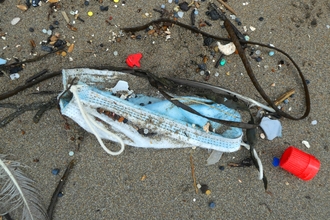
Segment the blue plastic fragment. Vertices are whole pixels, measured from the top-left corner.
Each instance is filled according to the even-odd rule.
[[[270,51],[269,54],[269,56],[272,56],[276,53],[274,51]]]
[[[162,9],[165,9],[165,5],[163,3],[161,6]]]
[[[40,0],[32,0],[32,6],[35,7],[39,6],[39,4]]]
[[[0,58],[0,65],[3,65],[7,63],[7,60]]]
[[[274,167],[278,167],[280,162],[280,159],[276,157],[274,157],[272,163]]]
[[[210,202],[209,205],[210,208],[215,208],[215,206],[216,206],[214,202]]]
[[[56,168],[52,170],[52,174],[54,175],[58,175],[60,171],[60,169]]]

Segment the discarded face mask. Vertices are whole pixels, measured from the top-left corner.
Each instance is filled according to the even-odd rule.
[[[179,148],[196,146],[199,147],[224,152],[232,152],[237,151],[240,147],[243,133],[241,128],[224,126],[219,123],[213,122],[203,117],[193,114],[174,105],[169,101],[160,96],[157,90],[153,92],[149,84],[145,79],[125,73],[116,71],[87,69],[67,69],[63,71],[63,78],[64,92],[59,95],[60,102],[61,113],[72,119],[86,130],[94,134],[102,147],[106,152],[112,155],[117,155],[123,152],[125,144],[131,146],[149,148]],[[241,115],[235,110],[207,99],[196,97],[179,96],[174,98],[195,110],[207,116],[224,120],[241,122]],[[103,139],[119,142],[121,146],[120,150],[116,152],[109,150],[104,144],[102,140]],[[69,85],[75,77],[79,82],[75,85]],[[70,93],[66,90],[70,87]],[[138,81],[143,79],[144,83]],[[134,91],[128,89],[134,88]]]

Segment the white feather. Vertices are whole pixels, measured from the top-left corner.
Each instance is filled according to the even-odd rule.
[[[23,207],[22,215],[21,219],[26,220],[43,220],[48,219],[45,209],[42,204],[40,197],[34,185],[34,181],[25,176],[25,174],[19,169],[22,165],[18,162],[7,160],[5,156],[0,154],[0,216],[8,213],[20,207]]]

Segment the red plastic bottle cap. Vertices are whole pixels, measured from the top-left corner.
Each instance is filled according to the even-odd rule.
[[[280,160],[280,167],[284,169],[298,177],[306,181],[312,179],[317,173],[320,167],[320,161],[312,155],[311,155],[292,146],[289,146],[284,152]]]
[[[133,68],[135,66],[140,67],[140,60],[142,57],[143,56],[142,53],[138,53],[134,54],[131,54],[127,57],[126,62],[129,67]]]

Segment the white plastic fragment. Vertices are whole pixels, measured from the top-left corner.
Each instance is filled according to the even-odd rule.
[[[72,152],[71,150],[69,153],[69,156],[73,156],[74,154],[73,150]]]
[[[14,17],[16,18],[12,19],[11,23],[12,25],[16,25],[21,19],[18,17]]]
[[[125,81],[119,80],[115,87],[114,87],[111,89],[110,90],[115,94],[119,91],[129,91],[129,86],[127,82]]]
[[[257,30],[256,29],[255,27],[251,26],[250,25],[250,30],[253,31]]]
[[[180,11],[177,13],[180,18],[182,18],[184,14],[184,12]]]
[[[11,81],[12,80],[14,80],[20,78],[20,75],[17,73],[13,73],[15,74],[10,74]]]
[[[243,27],[244,32],[247,32],[247,28],[248,27],[244,26]]]
[[[275,119],[274,120],[267,117],[263,117],[261,121],[260,126],[263,130],[266,135],[266,136],[268,140],[272,140],[277,137],[281,137],[282,136],[281,131],[282,133],[282,127],[280,121]]]
[[[327,29],[330,29],[330,25],[326,25]]]
[[[206,164],[207,166],[212,165],[216,163],[220,160],[223,153],[223,152],[215,150],[213,150],[211,154],[208,158],[207,160],[207,164]]]
[[[223,54],[228,56],[229,55],[233,54],[235,52],[236,48],[233,42],[231,42],[227,44],[223,45],[219,42],[217,42],[217,45],[219,49]]]
[[[310,146],[309,142],[304,140],[303,142],[302,140],[302,143],[305,147],[310,148]]]
[[[312,125],[316,125],[317,124],[317,120],[313,120],[311,123]]]

